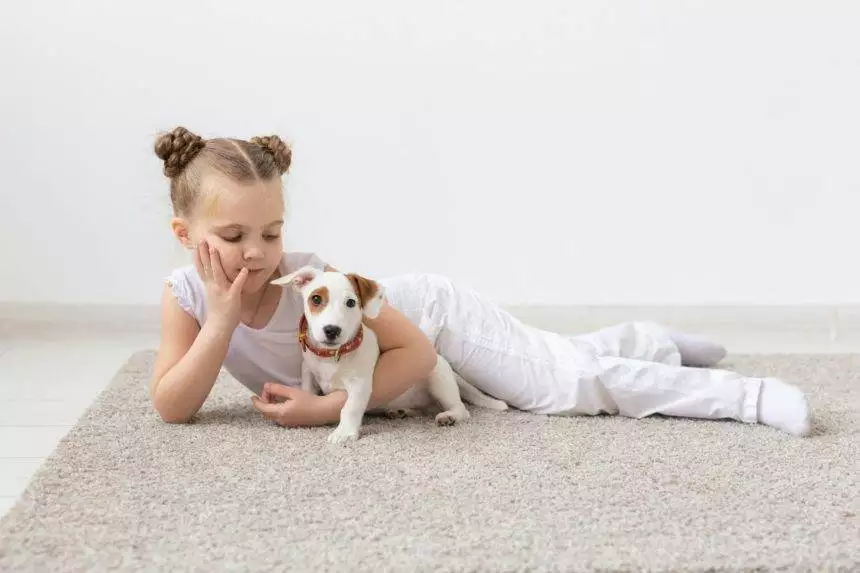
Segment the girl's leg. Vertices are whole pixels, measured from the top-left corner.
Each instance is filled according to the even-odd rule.
[[[728,371],[692,368],[679,365],[678,345],[671,343],[671,336],[649,326],[620,326],[591,335],[570,338],[526,325],[478,293],[437,275],[407,275],[382,281],[390,303],[419,325],[458,374],[485,392],[519,409],[542,414],[569,415],[608,413],[636,417],[658,414],[713,419],[728,418],[750,423],[763,422],[793,433],[804,433],[809,426],[805,399],[798,389],[776,380],[745,377]],[[621,336],[625,332],[632,332],[634,336]]]
[[[726,356],[726,348],[701,336],[679,332],[654,322],[645,321],[625,323],[601,329],[595,332],[574,337],[577,340],[588,343],[598,356],[610,356],[657,362],[674,365],[713,367]]]
[[[726,370],[686,367],[614,357],[599,357],[602,370],[601,380],[615,400],[622,415],[639,418],[655,414],[707,419],[732,419],[749,423],[760,422],[796,435],[805,435],[810,431],[809,411],[805,396],[798,388],[775,378],[751,378]]]

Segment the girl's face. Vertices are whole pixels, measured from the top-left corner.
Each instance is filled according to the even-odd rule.
[[[203,237],[218,250],[225,273],[230,281],[234,280],[243,267],[248,267],[250,272],[242,292],[251,293],[258,291],[271,279],[281,260],[283,251],[282,230],[285,209],[281,179],[277,178],[268,181],[242,184],[220,175],[212,174],[204,177],[201,183],[201,194],[191,221],[174,222],[174,231],[185,245],[196,246]]]

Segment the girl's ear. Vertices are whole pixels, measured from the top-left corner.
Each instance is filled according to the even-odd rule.
[[[375,281],[353,273],[345,275],[352,283],[354,289],[359,298],[365,316],[369,318],[374,319],[378,317],[381,311],[384,300],[384,290],[381,284]]]
[[[189,250],[195,248],[195,247],[190,238],[190,229],[188,223],[185,219],[178,217],[174,217],[171,221],[171,226],[174,234],[183,246],[185,248]]]
[[[271,284],[281,285],[288,284],[294,289],[299,292],[308,284],[323,272],[312,266],[305,266],[292,273],[282,277],[272,280]]]

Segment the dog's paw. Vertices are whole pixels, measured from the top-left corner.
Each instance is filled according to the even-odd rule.
[[[462,421],[469,419],[470,415],[468,411],[464,408],[461,410],[450,410],[439,413],[435,418],[435,422],[437,426],[450,426]]]
[[[499,400],[492,400],[492,402],[486,405],[488,409],[501,412],[509,410],[509,405],[503,401]]]
[[[411,414],[408,410],[404,409],[398,409],[396,410],[385,410],[384,416],[389,419],[402,419],[407,417]]]
[[[354,430],[341,428],[337,428],[328,435],[327,442],[335,444],[340,444],[357,440],[359,436],[359,430]]]

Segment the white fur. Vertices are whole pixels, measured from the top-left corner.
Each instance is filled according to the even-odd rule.
[[[346,390],[347,400],[342,410],[338,426],[329,436],[328,441],[338,443],[357,439],[371,394],[374,369],[380,353],[376,334],[362,323],[363,317],[376,318],[382,308],[384,297],[383,288],[377,283],[378,295],[351,308],[346,301],[359,299],[352,282],[342,273],[321,271],[312,267],[304,267],[289,275],[275,280],[272,284],[289,284],[302,295],[310,342],[318,347],[335,348],[353,339],[359,328],[363,328],[363,340],[359,347],[351,352],[341,355],[339,360],[318,356],[308,349],[303,352],[302,377],[302,389],[316,393],[316,387],[326,394],[336,390]],[[438,425],[448,425],[469,419],[470,415],[461,398],[461,393],[471,404],[500,411],[508,408],[507,404],[488,396],[467,382],[457,378],[447,361],[437,354],[437,364],[426,381],[415,386],[378,410],[390,412],[420,410],[441,405],[442,411],[434,418]],[[323,286],[328,287],[329,303],[321,312],[312,313],[310,300],[314,291]],[[329,344],[323,328],[327,326],[339,326],[342,330],[337,340]]]

